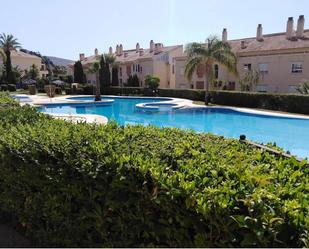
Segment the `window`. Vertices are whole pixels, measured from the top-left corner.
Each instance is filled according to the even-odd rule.
[[[295,62],[293,63],[292,64],[292,73],[302,73],[303,68],[302,66],[302,62]]]
[[[266,64],[262,63],[264,64],[259,64],[259,72],[262,74],[268,74],[268,64]]]
[[[120,66],[119,71],[119,75],[121,78],[122,74],[122,68]]]
[[[252,67],[251,64],[244,64],[244,70],[249,71],[251,71]]]
[[[176,66],[172,65],[172,74],[175,74],[175,67]]]
[[[214,74],[215,72],[215,79],[218,79],[219,73],[219,66],[217,65],[214,66],[214,72],[215,70]]]
[[[142,72],[142,66],[140,66],[140,72]]]

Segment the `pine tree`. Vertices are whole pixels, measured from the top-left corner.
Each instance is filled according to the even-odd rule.
[[[118,86],[119,84],[118,73],[118,69],[117,67],[113,67],[112,70],[112,85],[114,86]]]
[[[79,83],[85,83],[86,81],[85,75],[83,69],[82,65],[80,61],[76,61],[78,62],[75,62],[74,67],[74,82]]]
[[[106,61],[106,56],[104,55],[102,55],[100,61],[100,68],[99,75],[100,83],[102,88],[105,87],[109,87],[111,84],[111,77],[109,64],[107,59]]]
[[[135,87],[139,87],[139,79],[137,75],[135,73],[134,76],[132,78],[132,86]]]

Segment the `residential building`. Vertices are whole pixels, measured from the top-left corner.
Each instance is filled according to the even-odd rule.
[[[238,63],[237,67],[241,79],[248,70],[257,70],[260,74],[260,80],[254,90],[262,92],[281,92],[292,93],[296,91],[295,87],[299,85],[302,81],[309,80],[309,29],[304,30],[305,20],[304,16],[300,16],[298,20],[296,30],[294,30],[294,22],[292,17],[288,18],[286,32],[263,35],[263,28],[261,24],[258,25],[256,37],[231,40],[227,40],[227,31],[225,28],[222,33],[222,41],[229,43],[238,59]],[[204,89],[204,80],[203,67],[198,69],[190,82],[184,77],[184,70],[186,62],[186,55],[185,52],[180,56],[174,58],[172,65],[175,68],[176,88],[181,88]],[[218,89],[240,90],[239,79],[228,73],[224,67],[216,64],[214,70],[215,71],[216,85]]]
[[[148,48],[143,50],[137,42],[135,49],[124,50],[122,44],[116,46],[116,50],[114,53],[111,47],[109,49],[109,53],[116,55],[116,61],[119,62],[118,75],[120,87],[127,83],[129,76],[137,75],[141,86],[145,86],[145,76],[149,74],[153,74],[160,77],[160,87],[165,88],[175,88],[176,86],[175,75],[172,70],[171,65],[174,57],[183,55],[183,45],[169,46],[164,47],[162,43],[155,43],[151,40]],[[83,66],[85,74],[86,74],[87,82],[91,83],[95,83],[96,78],[95,75],[87,72],[90,65],[99,61],[100,56],[96,48],[94,55],[87,57],[81,53],[79,58]],[[73,76],[73,64],[71,64],[69,72]]]
[[[40,77],[45,77],[48,73],[45,66],[42,62],[42,60],[40,57],[33,55],[28,54],[18,50],[12,50],[11,53],[11,62],[13,67],[18,66],[20,70],[25,71],[25,70],[29,71],[30,67],[34,64],[38,68],[40,75]],[[1,60],[0,59],[0,65],[4,63]]]

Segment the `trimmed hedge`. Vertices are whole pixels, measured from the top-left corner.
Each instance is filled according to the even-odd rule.
[[[261,150],[252,148],[233,139],[228,139],[208,134],[201,134],[177,129],[136,126],[121,127],[113,123],[104,126],[84,123],[74,124],[59,120],[53,120],[28,106],[20,107],[6,95],[0,94],[0,209],[15,215],[24,228],[27,236],[39,247],[155,247],[300,247],[309,245],[309,192],[309,169],[305,161],[299,162],[295,159],[279,158]]]
[[[212,102],[213,103],[221,105],[226,105],[242,107],[257,108],[273,110],[305,114],[309,114],[309,95],[291,94],[280,94],[258,93],[245,92],[223,91],[211,92]]]
[[[251,92],[223,91],[210,91],[211,99],[211,103],[220,105],[224,105],[241,107],[256,108],[265,109],[288,112],[304,114],[309,114],[309,95],[291,94],[263,93]],[[204,101],[205,90],[172,89],[159,89],[159,95],[169,97],[184,98],[196,101]]]

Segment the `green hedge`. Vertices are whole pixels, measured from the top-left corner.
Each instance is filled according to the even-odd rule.
[[[0,208],[5,212],[9,212],[17,217],[26,234],[37,246],[84,247],[222,247],[294,247],[309,246],[309,201],[308,197],[309,181],[309,169],[305,161],[299,162],[294,159],[277,158],[263,151],[252,148],[233,139],[228,139],[208,134],[201,134],[177,129],[136,126],[121,127],[113,123],[106,125],[74,124],[59,120],[53,120],[27,106],[20,107],[6,96],[2,94],[0,98]],[[2,103],[10,103],[5,108]]]
[[[275,110],[288,112],[305,114],[309,114],[309,95],[289,94],[283,94],[255,93],[245,92],[223,91],[220,91],[211,93],[212,99],[212,103],[222,105],[226,105],[242,107],[257,108]]]

